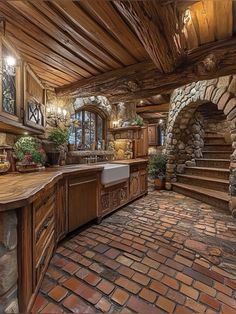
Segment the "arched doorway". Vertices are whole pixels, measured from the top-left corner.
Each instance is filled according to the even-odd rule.
[[[205,143],[203,127],[200,126],[206,119],[203,114],[207,107],[209,111],[208,116],[210,118],[214,112],[215,116],[219,115],[223,116],[228,126],[228,136],[224,144],[229,146],[228,163],[227,169],[230,174],[228,200],[229,207],[233,214],[236,215],[236,169],[236,159],[235,152],[232,153],[232,149],[229,145],[229,140],[232,144],[232,147],[235,148],[236,134],[236,99],[234,93],[227,90],[227,86],[219,86],[218,80],[212,80],[210,81],[202,81],[185,86],[174,91],[171,98],[171,109],[169,115],[167,128],[166,152],[168,161],[167,166],[167,188],[171,189],[178,179],[178,173],[186,164],[196,163],[196,159],[204,157],[202,153],[204,150]],[[226,158],[211,158],[214,159],[226,159]],[[209,110],[210,105],[213,111]],[[207,201],[203,197],[202,201]]]

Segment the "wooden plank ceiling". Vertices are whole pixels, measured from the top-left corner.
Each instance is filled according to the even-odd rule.
[[[51,88],[56,88],[59,93],[61,87],[65,95],[65,86],[71,91],[70,86],[73,85],[73,93],[67,93],[71,96],[78,96],[81,90],[76,87],[77,82],[83,86],[89,79],[101,76],[101,84],[105,72],[114,77],[118,71],[131,65],[140,64],[140,68],[146,64],[152,62],[159,72],[164,74],[175,70],[184,59],[187,53],[201,48],[208,44],[233,37],[236,32],[236,3],[231,0],[204,0],[200,1],[164,0],[157,1],[153,0],[132,1],[128,0],[82,0],[78,1],[66,0],[52,0],[48,1],[40,0],[1,0],[0,5],[0,16],[6,18],[6,39],[17,49],[20,54],[30,65],[44,84]],[[160,103],[156,100],[144,99],[147,105],[152,106],[152,112],[155,106],[166,104],[166,100]],[[143,114],[148,112],[141,105],[139,109]],[[133,95],[135,99],[135,90],[130,89]],[[88,94],[93,90],[92,84]],[[169,76],[165,76],[167,81]]]

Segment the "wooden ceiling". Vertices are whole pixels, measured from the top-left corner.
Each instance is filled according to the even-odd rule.
[[[28,62],[38,75],[41,80],[51,87],[56,87],[87,78],[143,61],[148,59],[148,55],[135,34],[119,14],[111,2],[104,0],[101,6],[101,1],[94,0],[72,1],[68,0],[44,1],[39,0],[25,1],[0,1],[0,14],[6,18],[6,37],[15,46],[22,56]]]
[[[137,108],[142,115],[156,112],[158,105],[161,113],[166,110],[168,101],[164,100],[160,103],[157,99],[150,99],[153,95],[169,93],[176,87],[197,79],[211,77],[229,72],[236,71],[236,65],[232,58],[236,42],[231,40],[236,32],[236,2],[232,0],[191,0],[187,1],[179,0],[142,0],[138,1],[124,0],[82,0],[78,1],[66,0],[52,0],[48,1],[40,0],[0,0],[0,16],[6,18],[6,39],[17,49],[20,54],[30,65],[44,84],[51,88],[56,88],[58,95],[74,97],[79,96],[103,95],[108,97],[115,102],[121,100],[142,99],[146,102]],[[216,54],[217,58],[228,57],[225,51],[231,56],[230,62],[221,63],[218,59],[214,69],[205,69],[205,61],[209,54]],[[150,108],[144,109],[145,105]]]

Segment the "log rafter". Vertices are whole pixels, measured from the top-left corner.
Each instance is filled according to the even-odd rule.
[[[139,113],[143,113],[160,112],[168,112],[169,110],[169,103],[164,103],[166,104],[151,105],[139,107],[136,107],[136,112]]]
[[[154,64],[150,61],[140,63],[96,76],[92,78],[82,80],[56,89],[59,96],[82,97],[94,95],[102,95],[107,97],[113,102],[147,98],[151,96],[164,93],[194,81],[216,78],[217,77],[236,73],[236,65],[235,61],[236,47],[236,37],[227,41],[221,41],[200,47],[190,52],[186,58],[185,66],[178,67],[173,73],[165,74],[160,73]]]
[[[163,73],[168,73],[173,71],[182,61],[184,54],[183,44],[181,41],[181,24],[177,15],[177,11],[173,3],[163,6],[161,2],[155,0],[143,1],[122,0],[118,0],[113,3],[132,27],[159,71]]]

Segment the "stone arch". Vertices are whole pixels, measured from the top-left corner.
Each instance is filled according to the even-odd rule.
[[[223,111],[229,123],[232,143],[232,146],[234,150],[231,156],[230,169],[230,209],[235,217],[236,215],[236,93],[235,95],[236,89],[232,89],[232,82],[234,82],[234,86],[236,86],[236,76],[228,76],[217,79],[206,81],[198,81],[175,90],[171,97],[171,105],[168,119],[167,128],[166,148],[165,149],[167,157],[167,175],[166,179],[167,183],[166,185],[167,189],[171,189],[171,183],[175,181],[177,168],[181,163],[183,161],[178,153],[178,132],[184,132],[193,116],[194,113],[199,106],[205,103],[210,102],[216,105],[218,109]]]
[[[76,99],[73,106],[75,111],[77,110],[81,110],[86,107],[94,108],[96,111],[96,109],[103,113],[107,118],[109,121],[114,114],[113,111],[113,106],[112,106],[107,98],[102,96],[92,96],[90,97],[76,98]]]

